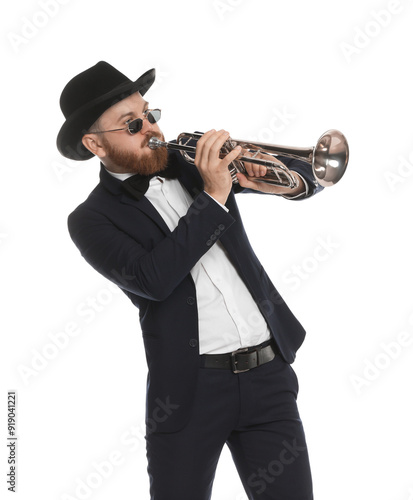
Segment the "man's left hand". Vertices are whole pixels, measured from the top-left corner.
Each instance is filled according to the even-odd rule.
[[[241,173],[236,174],[240,185],[245,188],[256,190],[265,193],[294,196],[305,192],[305,186],[301,177],[295,172],[290,170],[291,174],[297,181],[297,187],[292,189],[288,187],[269,184],[255,179],[265,176],[267,172],[267,167],[252,163],[245,162],[244,165],[248,175],[245,175]],[[255,157],[273,161],[279,164],[283,165],[281,162],[272,156],[261,153]],[[248,156],[248,153],[243,152],[243,156]]]

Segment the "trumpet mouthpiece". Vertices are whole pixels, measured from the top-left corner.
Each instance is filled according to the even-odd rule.
[[[148,144],[149,148],[154,150],[165,145],[166,144],[159,139],[155,137],[153,137],[149,140]]]

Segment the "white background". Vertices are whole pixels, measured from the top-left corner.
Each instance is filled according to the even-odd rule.
[[[292,1],[212,0],[138,1],[23,0],[2,3],[1,204],[0,218],[2,381],[0,400],[1,476],[0,492],[13,499],[6,486],[7,390],[18,392],[18,498],[51,500],[86,499],[103,500],[149,498],[143,429],[146,368],[137,312],[125,296],[87,265],[68,236],[66,218],[98,182],[98,160],[81,163],[64,160],[55,149],[55,138],[64,120],[58,104],[61,91],[71,77],[104,59],[134,80],[151,67],[157,68],[158,80],[147,95],[151,105],[163,108],[161,127],[169,141],[183,131],[225,128],[234,136],[296,146],[312,146],[324,130],[334,127],[344,132],[350,144],[350,164],[341,183],[302,203],[277,198],[239,195],[238,200],[253,246],[278,289],[308,332],[294,366],[300,381],[299,407],[308,439],[316,500],[376,499],[408,500],[413,498],[412,447],[413,304],[411,290],[413,244],[411,234],[413,172],[411,47],[413,42],[411,1]],[[247,500],[228,451],[223,450],[214,485],[213,500]],[[96,464],[110,461],[117,450],[117,463],[103,475],[96,472]],[[78,335],[67,336],[73,326]]]

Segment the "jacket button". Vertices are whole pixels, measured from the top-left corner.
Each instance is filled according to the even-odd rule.
[[[192,305],[195,303],[195,298],[193,297],[188,297],[187,300],[187,304]]]
[[[214,234],[217,236],[219,236],[221,233],[222,232],[218,229],[214,231]]]
[[[190,339],[189,344],[192,347],[196,347],[198,343],[196,339]]]
[[[207,240],[206,244],[207,246],[211,246],[213,242],[211,240]]]
[[[214,234],[213,233],[210,237],[210,241],[211,240],[213,241],[217,239],[217,236]]]
[[[222,224],[221,223],[218,227],[219,230],[223,231],[225,228],[226,227]]]

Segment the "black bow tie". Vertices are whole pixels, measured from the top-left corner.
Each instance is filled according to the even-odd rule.
[[[138,200],[142,199],[148,189],[150,181],[153,177],[162,177],[170,179],[173,179],[178,177],[180,173],[180,169],[179,165],[174,162],[170,164],[163,170],[147,176],[139,174],[136,174],[128,178],[122,182],[122,187],[129,193]]]

